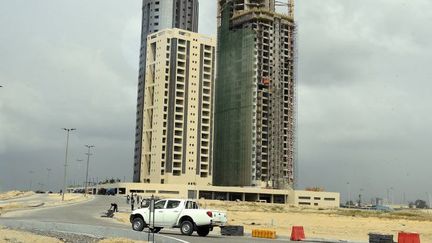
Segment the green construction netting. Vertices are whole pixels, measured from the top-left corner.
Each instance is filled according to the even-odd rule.
[[[215,129],[214,152],[214,177],[213,184],[221,186],[250,186],[251,180],[252,138],[253,92],[255,80],[255,73],[254,69],[255,59],[254,51],[255,47],[254,41],[255,33],[252,29],[246,28],[238,30],[229,30],[229,11],[227,6],[222,13],[221,26],[219,30],[218,43],[217,75],[215,94]]]

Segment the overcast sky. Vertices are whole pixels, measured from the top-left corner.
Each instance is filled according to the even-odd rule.
[[[339,191],[345,199],[350,189],[354,198],[362,190],[368,200],[374,196],[386,197],[387,189],[395,201],[401,201],[405,192],[407,201],[419,198],[427,199],[426,192],[432,193],[432,128],[432,67],[432,33],[429,28],[432,21],[432,2],[428,0],[303,0],[296,3],[296,16],[298,23],[298,138],[299,187],[321,186],[330,191]],[[48,181],[51,188],[58,190],[62,184],[66,136],[61,127],[73,127],[79,130],[70,134],[69,182],[84,180],[85,167],[78,159],[85,159],[85,144],[96,145],[91,160],[90,177],[102,179],[114,177],[130,180],[132,175],[136,98],[140,36],[141,1],[87,0],[68,1],[64,0],[0,0],[0,85],[4,86],[0,91],[0,190],[18,189],[39,188]],[[212,35],[216,34],[216,0],[200,0],[200,32]],[[47,168],[52,169],[49,182]]]

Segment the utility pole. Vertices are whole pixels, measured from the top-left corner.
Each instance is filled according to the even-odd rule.
[[[361,207],[362,203],[362,198],[363,188],[360,188],[359,199],[358,205],[359,204],[358,206]]]
[[[32,176],[33,178],[32,174],[33,176],[34,171],[30,170],[29,172],[30,176],[30,180],[29,191],[32,191]]]
[[[47,168],[46,171],[47,169],[47,177],[46,188],[48,192],[49,190],[49,182],[50,176],[51,168]]]
[[[390,187],[390,194],[391,192],[390,196],[391,200],[391,205],[395,204],[394,203],[394,188],[392,187]]]
[[[76,130],[75,128],[62,128],[67,132],[66,145],[65,157],[64,172],[63,188],[62,195],[62,201],[64,201],[64,197],[66,189],[66,185],[67,171],[68,153],[69,136],[70,132]]]
[[[351,205],[351,193],[350,186],[350,182],[347,182],[348,194],[348,206],[350,209]]]
[[[430,193],[429,192],[427,193],[429,204],[429,209],[432,209],[432,205],[431,198],[432,198]]]
[[[91,156],[90,149],[96,146],[93,145],[86,145],[84,146],[88,148],[88,152],[86,153],[87,157],[87,165],[86,172],[85,189],[85,197],[87,197],[88,179],[88,174],[89,164],[90,154]]]
[[[390,204],[389,200],[390,202],[389,195],[389,190],[391,189],[388,188],[386,189],[387,195],[386,199],[387,198],[386,202],[387,200],[387,204]]]

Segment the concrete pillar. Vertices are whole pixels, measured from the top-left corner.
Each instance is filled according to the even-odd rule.
[[[242,200],[244,203],[245,199],[245,193],[242,193]]]
[[[211,199],[214,200],[215,198],[215,194],[213,190],[211,193]]]
[[[230,196],[229,192],[228,191],[226,194],[226,200],[229,201],[230,199],[229,195]]]

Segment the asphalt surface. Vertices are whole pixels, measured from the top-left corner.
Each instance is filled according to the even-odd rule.
[[[111,203],[118,203],[120,211],[130,212],[130,208],[126,203],[125,197],[115,196],[95,196],[93,200],[68,205],[45,208],[17,211],[8,213],[0,217],[0,224],[13,228],[33,230],[66,232],[70,233],[85,234],[101,238],[104,237],[124,237],[137,240],[147,240],[149,235],[145,232],[136,232],[132,230],[130,225],[117,222],[115,219],[102,217],[101,216],[110,206]],[[230,237],[218,235],[216,232],[211,232],[208,236],[204,238],[197,235],[187,236],[181,235],[179,229],[163,229],[159,234],[155,234],[155,242],[165,242],[169,243],[174,242],[193,243],[210,242],[229,242],[238,243],[255,242],[259,243],[274,242],[290,242],[288,238],[279,238],[275,240],[261,239],[249,237]],[[48,197],[45,195],[38,195],[27,198],[27,200],[34,200],[43,201]],[[25,201],[25,198],[20,198],[19,201]]]

